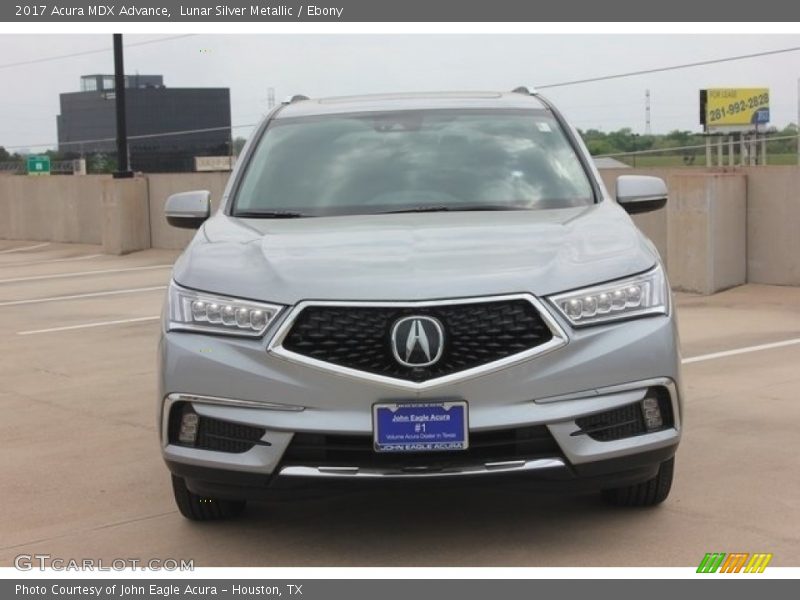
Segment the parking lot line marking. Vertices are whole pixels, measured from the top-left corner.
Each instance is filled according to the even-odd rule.
[[[163,264],[161,265],[154,265],[113,269],[109,269],[67,273],[24,277],[5,279],[0,279],[0,284],[44,280],[88,276],[114,273],[138,271],[171,268],[172,264]]]
[[[800,344],[800,338],[795,338],[789,340],[741,348],[732,350],[713,353],[687,358],[682,360],[682,364],[688,364],[732,356],[742,354],[795,345]]]
[[[0,250],[0,254],[6,254],[10,253],[19,252],[45,247],[50,245],[50,242],[46,242],[30,246],[9,248],[10,249]]]
[[[151,321],[160,319],[160,316],[143,317],[100,322],[87,323],[75,325],[36,330],[32,330],[17,332],[17,335],[30,335],[46,333],[66,331],[115,325]]]
[[[131,293],[136,293],[160,290],[164,290],[168,286],[158,286],[126,289],[70,295],[57,296],[51,297],[9,301],[0,302],[0,307],[33,304],[58,301],[117,295]]]
[[[35,261],[13,262],[0,264],[0,267],[15,267],[55,263],[74,261],[86,260],[103,256],[103,254],[97,253],[99,254],[82,255],[78,256],[54,259]]]

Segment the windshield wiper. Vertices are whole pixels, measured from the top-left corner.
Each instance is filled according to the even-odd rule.
[[[233,216],[237,217],[248,218],[302,218],[310,216],[299,212],[279,210],[274,210],[270,211],[266,210],[262,211],[256,210],[252,210],[248,211],[237,211]]]
[[[457,212],[480,211],[499,211],[526,210],[526,208],[509,205],[487,204],[475,204],[473,205],[456,205],[448,206],[442,205],[420,206],[410,208],[393,210],[375,213],[372,214],[390,214],[413,213],[436,212]]]

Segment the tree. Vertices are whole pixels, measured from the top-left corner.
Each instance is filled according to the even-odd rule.
[[[233,145],[234,155],[238,156],[241,152],[246,142],[246,138],[240,137],[236,137],[233,141]]]

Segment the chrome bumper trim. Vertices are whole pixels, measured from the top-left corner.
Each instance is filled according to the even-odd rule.
[[[493,474],[528,471],[566,467],[564,461],[559,458],[544,458],[545,459],[503,461],[449,468],[438,470],[433,467],[412,467],[401,469],[377,468],[364,468],[353,466],[287,466],[280,468],[279,476],[300,477],[356,478],[403,478],[438,477]]]
[[[170,402],[183,401],[206,404],[241,407],[246,408],[254,408],[268,410],[286,411],[299,412],[305,410],[304,406],[282,404],[267,402],[256,401],[198,395],[178,393],[173,393],[166,396]]]

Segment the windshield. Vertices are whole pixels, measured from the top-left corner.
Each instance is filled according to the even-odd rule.
[[[277,119],[269,124],[247,167],[235,198],[234,216],[291,217],[449,210],[515,210],[559,208],[592,204],[593,191],[583,167],[556,120],[546,110],[504,111],[473,111],[435,110],[330,115],[319,117]]]

